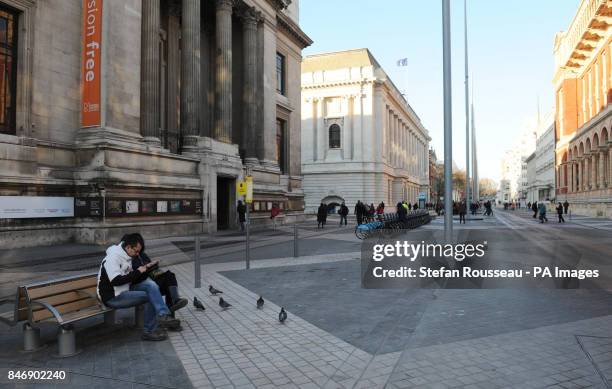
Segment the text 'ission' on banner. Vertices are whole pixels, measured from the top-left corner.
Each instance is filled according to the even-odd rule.
[[[102,0],[83,0],[83,26],[82,37],[83,35],[81,82],[81,127],[101,126],[101,115],[100,111],[101,105],[101,48],[102,44],[101,40],[102,34]]]

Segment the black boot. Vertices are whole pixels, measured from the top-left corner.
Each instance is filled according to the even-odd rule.
[[[172,303],[172,305],[168,308],[173,312],[174,312],[184,307],[188,304],[188,300],[180,297],[178,291],[178,287],[176,286],[169,286],[168,289]]]

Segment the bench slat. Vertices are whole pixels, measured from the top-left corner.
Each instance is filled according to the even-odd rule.
[[[55,307],[59,306],[84,299],[92,296],[96,296],[96,287],[92,287],[80,290],[85,293],[79,293],[79,291],[71,291],[60,294],[47,297],[41,298],[36,299],[36,301],[45,302]],[[45,308],[39,305],[33,305],[32,310],[37,311]],[[90,294],[91,296],[86,295]]]
[[[28,296],[32,300],[34,300],[75,290],[84,289],[97,286],[97,278],[95,275],[91,275],[71,281],[63,281],[59,283],[50,283],[46,285],[30,287],[26,287]]]
[[[62,319],[64,319],[64,314],[70,314],[75,311],[81,310],[87,308],[93,307],[100,311],[101,309],[97,300],[92,298],[87,297],[81,300],[65,304],[54,306],[55,309],[62,315]],[[54,316],[48,309],[42,309],[32,312],[32,321],[37,322],[49,318]]]

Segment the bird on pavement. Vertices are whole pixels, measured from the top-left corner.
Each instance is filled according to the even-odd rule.
[[[219,306],[225,310],[226,309],[232,306],[227,302],[221,297],[220,296],[219,302]]]
[[[205,310],[205,308],[203,304],[194,296],[193,303],[194,307],[199,310]]]
[[[263,308],[264,302],[264,300],[261,295],[257,301],[257,308],[259,309]]]
[[[223,292],[215,288],[211,285],[209,285],[209,292],[213,295],[222,294]]]
[[[283,323],[284,323],[287,318],[287,314],[283,307],[282,307],[278,317],[280,322]]]

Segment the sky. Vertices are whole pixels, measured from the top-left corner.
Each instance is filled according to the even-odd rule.
[[[538,100],[542,115],[554,107],[552,78],[554,69],[553,46],[555,33],[567,29],[579,6],[580,0],[468,0],[468,45],[470,77],[474,84],[475,119],[479,172],[480,178],[499,180],[501,159],[504,151],[511,147],[521,130],[538,115]],[[303,51],[303,55],[367,47],[401,91],[406,93],[407,99],[429,132],[432,139],[429,146],[434,148],[439,159],[443,159],[443,125],[442,18],[440,0],[300,0],[300,26],[315,42]],[[465,167],[464,24],[463,0],[451,0],[453,123],[453,159],[461,169]],[[396,67],[397,59],[408,58],[408,67]]]

